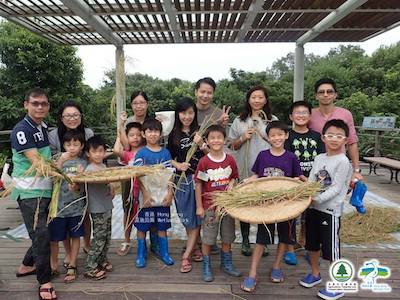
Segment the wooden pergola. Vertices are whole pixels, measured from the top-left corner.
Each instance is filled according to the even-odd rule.
[[[128,44],[212,43],[239,43],[292,42],[296,43],[295,60],[294,100],[303,100],[304,88],[304,44],[308,42],[362,42],[393,28],[400,24],[400,0],[394,0],[177,0],[0,0],[0,16],[20,25],[57,43],[72,45],[93,45],[112,44],[116,46],[116,82],[117,114],[125,104],[124,56],[123,45]]]

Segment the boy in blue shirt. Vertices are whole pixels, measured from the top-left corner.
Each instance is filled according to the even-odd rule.
[[[139,178],[141,192],[138,199],[141,203],[141,208],[135,220],[134,226],[137,228],[138,250],[137,249],[136,267],[141,268],[145,267],[146,263],[147,250],[145,238],[146,232],[155,226],[158,232],[159,248],[159,254],[162,261],[167,265],[173,265],[174,261],[169,255],[167,234],[167,230],[171,227],[170,216],[170,207],[173,197],[172,185],[168,184],[167,190],[163,192],[163,196],[157,196],[149,191],[149,186],[145,187],[143,183],[148,182],[152,180],[151,176],[160,176],[158,175],[149,175]],[[142,134],[146,141],[146,146],[136,153],[134,165],[138,166],[143,165],[149,165],[164,164],[167,168],[171,168],[171,157],[170,152],[159,144],[161,138],[162,128],[162,124],[158,120],[149,118],[142,124]]]

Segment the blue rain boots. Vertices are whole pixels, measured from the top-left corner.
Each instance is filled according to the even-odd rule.
[[[138,239],[137,242],[137,255],[136,259],[135,264],[137,268],[144,268],[146,265],[147,250],[146,241],[145,239]]]
[[[232,253],[231,251],[227,252],[223,252],[221,249],[221,266],[220,264],[222,271],[231,276],[238,277],[242,276],[241,275],[241,272],[237,270],[236,269],[233,265],[232,262]]]
[[[157,256],[161,256],[160,255],[159,238],[157,232],[154,232],[150,231],[150,251]]]
[[[210,256],[204,255],[203,258],[203,265],[202,276],[204,281],[207,282],[212,282],[214,279],[211,268],[211,265]]]
[[[174,264],[174,260],[170,257],[168,247],[168,238],[166,237],[158,237],[159,247],[160,259],[167,265],[172,265]]]

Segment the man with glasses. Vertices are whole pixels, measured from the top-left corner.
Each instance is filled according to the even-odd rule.
[[[349,126],[349,135],[347,143],[347,151],[352,163],[353,169],[354,171],[352,179],[364,179],[360,173],[358,143],[358,139],[355,128],[352,113],[348,110],[340,107],[336,107],[334,103],[337,97],[337,90],[335,81],[329,78],[322,78],[316,82],[314,86],[315,96],[319,103],[318,107],[313,109],[310,121],[309,122],[309,128],[320,133],[326,122],[333,119],[341,119]]]
[[[38,174],[28,174],[28,170],[33,166],[38,165],[40,156],[46,159],[50,159],[51,154],[47,132],[47,126],[43,121],[49,111],[50,105],[45,91],[39,88],[28,90],[24,100],[24,107],[28,114],[14,127],[11,134],[12,158],[14,166],[12,175],[15,185],[12,191],[11,198],[17,201],[26,227],[32,242],[31,246],[26,253],[22,263],[15,276],[20,277],[36,274],[39,285],[39,299],[56,299],[56,294],[50,282],[51,277],[50,258],[50,249],[49,234],[47,226],[48,207],[51,199],[52,187],[52,182],[50,178],[46,178]]]

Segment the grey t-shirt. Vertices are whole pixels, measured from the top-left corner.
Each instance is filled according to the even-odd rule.
[[[324,191],[314,197],[315,201],[314,200],[311,207],[322,212],[333,215],[337,217],[341,216],[344,202],[348,190],[351,177],[353,172],[352,167],[348,159],[344,153],[329,156],[327,153],[317,155],[315,159],[308,179],[310,181],[321,181],[321,185]]]
[[[104,213],[113,210],[113,201],[112,203],[113,198],[110,192],[110,188],[108,184],[104,183],[89,183],[88,186],[88,192],[87,196],[88,200],[88,209],[89,213]],[[95,171],[106,168],[106,167],[103,163],[100,167],[94,164],[89,164],[85,171]]]
[[[257,129],[257,133],[253,134],[251,139],[247,142],[243,143],[240,148],[235,151],[231,154],[234,156],[238,166],[240,181],[254,174],[251,170],[258,155],[261,151],[266,150],[270,148],[270,144],[266,140],[266,127],[268,122],[260,118],[252,118],[248,117],[244,122],[238,117],[236,117],[231,126],[228,135],[228,139],[235,140],[239,138],[250,128],[254,127]],[[278,117],[272,116],[272,120],[277,120]]]
[[[213,118],[213,122],[217,123],[217,120],[221,117],[222,113],[222,110],[212,104],[206,109],[204,110],[197,109],[197,118],[199,126],[201,126],[201,125],[207,116],[211,116],[213,114]],[[214,115],[213,113],[214,111],[215,111]]]
[[[69,189],[69,185],[64,179],[61,184],[60,192],[58,200],[58,205],[57,209],[58,213],[57,216],[62,218],[69,217],[82,216],[84,208],[86,204],[85,192],[83,186],[80,187],[80,190],[76,191],[72,191]],[[86,161],[80,158],[65,161],[61,169],[67,174],[75,175],[79,172],[82,172],[85,168],[87,164]],[[82,199],[69,206],[68,205],[78,199]]]
[[[50,146],[51,151],[52,155],[56,154],[61,152],[61,145],[60,140],[58,134],[58,128],[56,128],[51,131],[50,131],[48,135]],[[85,128],[85,140],[87,140],[93,136],[94,136],[94,134],[93,130],[89,128]]]

